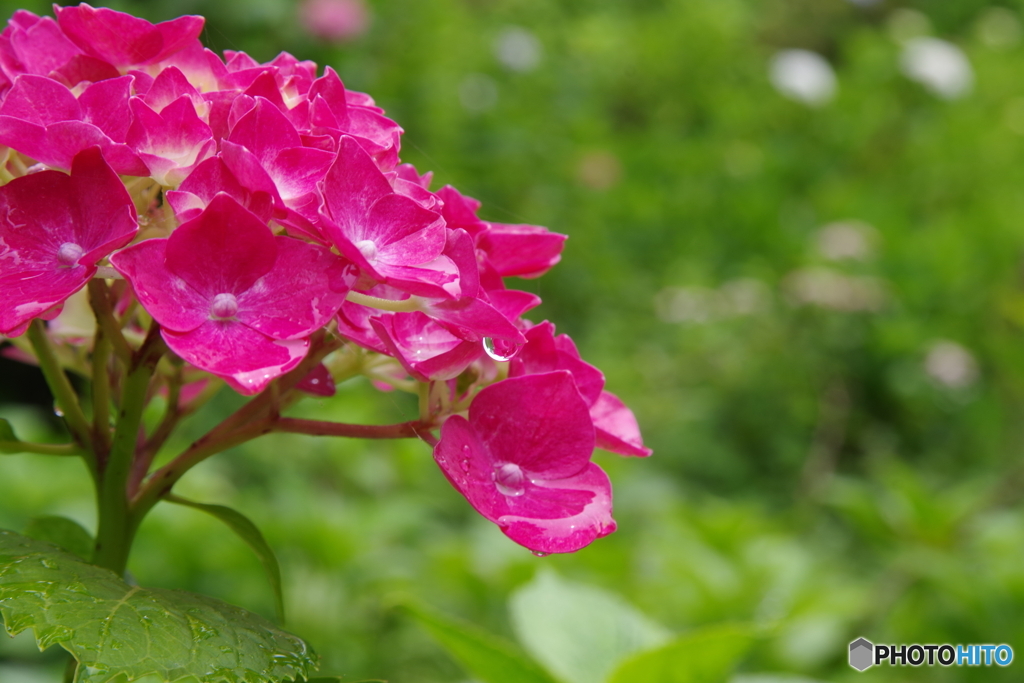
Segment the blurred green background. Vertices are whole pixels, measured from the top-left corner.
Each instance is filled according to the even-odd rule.
[[[760,634],[727,679],[738,683],[859,680],[846,661],[848,643],[859,636],[881,643],[1008,643],[1024,658],[1024,127],[1024,1],[668,0],[371,0],[369,30],[342,43],[310,36],[292,0],[111,2],[112,6],[156,21],[191,12],[207,16],[206,44],[270,59],[282,50],[336,69],[350,88],[369,92],[405,130],[402,159],[483,201],[484,219],[541,224],[569,236],[562,263],[542,279],[523,284],[545,299],[534,319],[550,318],[607,374],[608,386],[633,408],[655,456],[643,461],[596,455],[613,479],[619,532],[574,555],[536,558],[479,518],[444,479],[423,444],[267,438],[204,463],[182,483],[183,496],[235,506],[258,523],[282,559],[292,629],[323,655],[325,672],[406,683],[455,683],[471,679],[397,603],[408,594],[523,645],[569,683],[592,683],[561,671],[529,637],[529,617],[509,618],[508,596],[527,585],[585,586],[610,592],[671,634],[723,623],[750,624]],[[141,584],[201,591],[270,616],[273,603],[256,558],[228,531],[196,511],[161,507],[144,524],[129,568]],[[95,518],[84,468],[21,454],[0,460],[0,527],[20,529],[36,514],[67,514],[91,528]],[[327,401],[306,399],[297,412],[352,422],[405,420],[413,404],[356,381]],[[0,376],[0,414],[12,420],[22,437],[53,438],[51,418],[30,404],[31,382],[6,363]],[[0,682],[54,681],[61,659],[21,638],[0,640]],[[1008,668],[874,668],[867,675],[878,681],[1019,681],[1016,662]],[[47,14],[45,2],[1,2],[6,17],[19,6]],[[178,445],[203,429],[204,416],[189,424]],[[222,395],[217,410],[227,411],[239,399]],[[551,637],[588,640],[585,629]]]

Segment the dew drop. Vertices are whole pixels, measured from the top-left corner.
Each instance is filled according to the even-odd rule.
[[[525,491],[524,482],[526,478],[520,467],[513,463],[502,463],[495,466],[493,476],[496,486],[500,493],[506,496],[515,497],[522,495]]]
[[[62,418],[64,417],[64,413],[59,406],[55,405],[54,408],[54,412],[57,417],[61,417]]]
[[[78,244],[71,242],[65,242],[59,248],[57,254],[57,260],[62,266],[71,267],[76,266],[78,261],[84,254],[84,249]]]
[[[470,463],[468,459],[463,459],[460,464],[461,467],[464,472],[468,474],[470,470]]]
[[[533,555],[537,556],[538,557],[545,557],[551,554],[549,553],[537,551],[531,551]]]
[[[496,361],[502,362],[511,360],[519,352],[521,345],[502,339],[496,339],[486,336],[483,340],[483,347],[488,356]]]

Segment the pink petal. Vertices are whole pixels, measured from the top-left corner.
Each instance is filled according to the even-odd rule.
[[[203,27],[204,19],[198,16],[186,16],[154,25],[143,19],[105,8],[95,8],[83,3],[75,7],[54,7],[61,29],[71,40],[88,53],[119,67],[155,63],[167,58],[196,40]]]
[[[567,236],[553,233],[540,226],[491,223],[488,230],[482,233],[478,238],[478,247],[486,252],[490,261],[502,277],[517,276],[527,278],[534,278],[542,275],[559,261],[562,248]]]
[[[482,354],[480,345],[456,337],[421,312],[414,312],[371,317],[370,322],[378,336],[388,347],[390,354],[399,359],[412,376],[422,381],[451,379],[457,376]]]
[[[195,329],[207,321],[210,314],[210,299],[200,294],[184,280],[167,269],[165,259],[167,239],[148,239],[118,252],[110,257],[112,264],[132,285],[135,295],[145,310],[157,320],[166,331],[185,332]]]
[[[598,447],[622,455],[644,457],[651,455],[652,451],[648,448],[644,447],[638,424],[632,411],[622,403],[620,399],[610,392],[602,391],[598,400],[592,406],[590,411],[595,427]]]
[[[275,237],[277,247],[277,258],[272,269],[238,297],[238,320],[251,327],[275,339],[291,339],[307,336],[330,320],[339,310],[347,294],[347,288],[333,289],[344,281],[343,272],[348,264],[325,248],[283,236]]]
[[[78,101],[68,88],[53,80],[42,76],[22,75],[15,80],[13,86],[6,94],[0,107],[0,116],[11,117],[41,126],[61,121],[80,120],[82,115]],[[3,142],[11,146],[10,142]]]
[[[331,374],[323,363],[319,363],[295,387],[301,391],[317,396],[330,397],[336,395],[336,384]]]
[[[0,333],[11,336],[17,336],[21,332],[20,328],[34,318],[39,317],[54,306],[61,303],[85,285],[97,269],[80,265],[72,268],[32,273],[14,273],[9,276],[0,277],[0,291],[4,292],[0,305]]]
[[[591,463],[583,473],[567,479],[542,482],[529,493],[537,499],[544,498],[551,507],[564,506],[564,515],[550,518],[539,518],[528,515],[508,514],[495,520],[509,538],[536,553],[566,553],[576,551],[592,542],[615,531],[616,525],[612,515],[611,486],[606,474],[595,464]],[[590,494],[590,499],[579,509],[580,494]]]
[[[567,370],[508,379],[483,388],[470,405],[469,418],[484,447],[495,461],[517,464],[532,479],[560,479],[577,475],[587,466],[594,448],[593,424],[586,405]]]
[[[259,279],[271,270],[277,256],[277,244],[268,226],[226,194],[218,194],[198,217],[183,224],[174,231],[168,241],[166,255],[167,269],[187,282],[198,292],[209,299],[221,293],[239,294],[249,289]]]
[[[272,380],[295,367],[305,356],[308,350],[308,339],[282,341],[274,340],[238,322],[224,321],[206,321],[194,330],[180,333],[164,329],[161,333],[168,346],[181,357],[197,367],[222,377],[238,392],[247,395],[258,393]]]

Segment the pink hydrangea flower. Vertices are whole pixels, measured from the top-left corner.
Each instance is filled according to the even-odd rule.
[[[159,62],[196,43],[204,24],[204,19],[199,16],[184,16],[154,25],[146,20],[106,8],[95,8],[83,3],[73,7],[54,6],[58,24],[65,35],[87,54],[123,70]]]
[[[94,147],[81,152],[72,160],[70,175],[57,171],[44,171],[15,179],[0,189],[0,333],[11,336],[19,335],[32,319],[59,305],[88,282],[97,271],[97,262],[132,239],[137,231],[134,206],[120,179],[104,161],[99,149]]]
[[[217,195],[200,215],[176,229],[169,238],[145,240],[111,257],[112,265],[130,281],[140,302],[162,326],[161,333],[170,348],[193,365],[225,378],[239,393],[254,394],[299,363],[308,350],[308,336],[335,315],[347,295],[344,271],[349,265],[323,247],[282,236],[274,236],[268,226],[226,194]]]
[[[369,26],[369,12],[363,0],[304,0],[299,7],[299,17],[304,27],[311,35],[325,40],[339,42],[353,39],[364,33]]]
[[[499,526],[509,538],[537,553],[570,553],[615,530],[615,523],[611,515],[611,486],[605,473],[590,461],[595,442],[593,425],[587,407],[569,372],[565,370],[504,380],[483,389],[472,401],[468,419],[455,415],[445,422],[433,456],[448,479],[479,513]]]
[[[588,407],[595,427],[598,447],[622,455],[644,457],[651,455],[651,450],[645,447],[634,414],[613,394],[603,390],[605,378],[598,369],[582,360],[576,346],[566,334],[554,336],[554,325],[546,321],[526,331],[527,342],[521,351],[510,363],[509,376],[513,377],[560,370],[566,370],[570,372]]]

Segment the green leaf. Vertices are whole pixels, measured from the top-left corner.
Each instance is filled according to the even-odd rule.
[[[14,635],[31,628],[41,650],[58,643],[80,662],[75,683],[107,683],[120,678],[128,680],[155,674],[163,681],[175,681],[192,675],[201,683],[272,683],[306,677],[317,668],[316,657],[301,639],[279,630],[263,618],[213,598],[180,591],[131,587],[113,572],[85,563],[53,545],[0,529],[0,613],[8,633]]]
[[[531,582],[512,595],[509,606],[513,627],[518,639],[535,658],[557,676],[571,683],[593,683],[604,680],[621,660],[632,653],[657,646],[669,640],[672,634],[650,620],[618,596],[600,589],[567,581],[548,571],[541,573]]]
[[[76,522],[65,517],[48,515],[32,518],[26,527],[24,535],[39,540],[49,542],[74,555],[85,561],[90,561],[94,550],[95,542],[91,534]]]
[[[549,674],[510,643],[470,623],[451,617],[431,608],[417,604],[406,604],[405,607],[416,619],[446,650],[460,664],[472,675],[485,683],[555,683]]]
[[[164,499],[170,502],[204,511],[222,521],[244,541],[255,553],[263,566],[269,582],[274,593],[276,614],[281,625],[285,623],[285,611],[280,567],[275,554],[255,524],[241,513],[226,506],[198,503],[171,494]]]
[[[657,649],[638,654],[623,662],[609,678],[607,683],[633,683],[640,681],[647,683],[720,683],[728,679],[729,675],[749,648],[755,636],[753,628],[748,625],[732,625],[706,627],[684,635]]]

